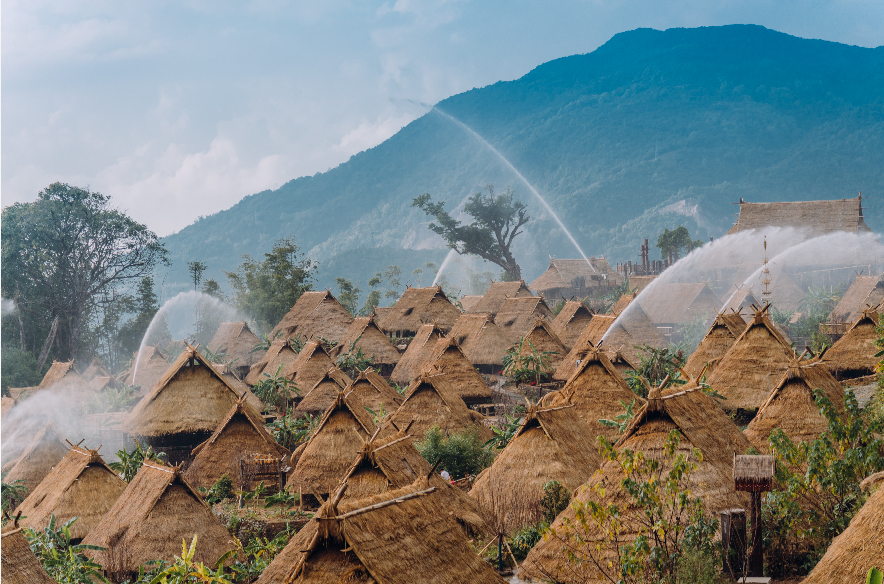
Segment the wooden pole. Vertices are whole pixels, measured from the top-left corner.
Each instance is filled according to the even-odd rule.
[[[763,576],[763,551],[761,509],[761,491],[752,491],[751,496],[752,536],[752,549],[749,561],[749,575],[755,577],[759,577]]]

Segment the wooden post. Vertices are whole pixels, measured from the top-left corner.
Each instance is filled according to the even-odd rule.
[[[761,505],[761,498],[762,492],[754,490],[751,494],[752,539],[752,543],[751,554],[749,558],[749,576],[758,577],[763,576],[763,555]]]
[[[503,570],[502,563],[502,547],[503,535],[499,533],[498,538],[498,570],[499,572]]]

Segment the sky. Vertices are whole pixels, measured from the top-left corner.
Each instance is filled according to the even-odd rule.
[[[657,29],[751,23],[799,36],[868,47],[884,46],[884,3],[880,0],[553,0],[533,1],[405,0],[385,1],[331,0],[225,2],[221,0],[134,1],[104,0],[4,0],[0,9],[0,200],[3,206],[34,200],[41,189],[58,180],[111,195],[113,203],[163,237],[177,231],[199,218],[230,207],[246,195],[278,187],[291,179],[329,170],[359,152],[382,142],[446,97],[499,81],[516,79],[547,60],[592,51],[618,32],[644,27]]]

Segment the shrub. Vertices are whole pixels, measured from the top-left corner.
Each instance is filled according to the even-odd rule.
[[[32,353],[13,346],[4,345],[0,354],[1,361],[0,366],[0,385],[2,385],[3,395],[7,395],[8,387],[26,387],[35,386],[41,382],[47,366],[43,368],[43,373],[37,368],[37,360]]]
[[[630,370],[626,372],[626,380],[628,385],[633,392],[641,397],[646,398],[649,390],[642,379],[643,378],[653,387],[657,387],[668,375],[670,379],[670,384],[681,385],[687,382],[679,378],[679,368],[684,366],[686,359],[681,351],[668,347],[656,348],[643,344],[640,348],[640,361],[637,371]]]
[[[509,541],[513,554],[519,562],[523,560],[534,546],[541,540],[548,525],[540,524],[525,527],[515,533]]]
[[[416,447],[423,457],[431,464],[439,463],[437,470],[447,470],[453,478],[458,479],[467,476],[474,476],[490,465],[494,458],[492,454],[486,450],[480,437],[478,428],[472,427],[446,437],[438,426],[433,426],[426,434],[424,441],[417,443]]]
[[[558,481],[552,480],[543,485],[544,494],[540,501],[540,505],[543,512],[544,522],[547,524],[551,524],[559,514],[567,508],[571,498],[571,493],[565,486]]]
[[[205,501],[210,505],[235,497],[234,485],[232,479],[225,474],[221,478],[210,487],[206,493]]]
[[[539,351],[531,340],[523,337],[516,346],[508,350],[502,361],[504,367],[503,374],[513,378],[517,383],[528,382],[540,383],[549,379],[554,371],[551,362],[551,356],[558,353],[554,351]],[[526,342],[528,351],[523,354]]]
[[[118,473],[125,481],[130,482],[135,476],[143,464],[145,460],[151,460],[159,462],[165,462],[166,454],[162,452],[158,453],[154,452],[150,445],[145,451],[140,443],[135,439],[136,447],[131,453],[124,449],[117,452],[118,462],[112,462],[107,465],[114,471]]]
[[[101,566],[90,560],[83,552],[87,550],[104,550],[100,547],[89,545],[72,545],[70,527],[78,518],[74,517],[58,528],[54,514],[50,518],[48,525],[43,530],[37,531],[25,527],[23,532],[34,553],[40,561],[47,573],[59,584],[93,584],[95,581],[109,583],[101,574]]]

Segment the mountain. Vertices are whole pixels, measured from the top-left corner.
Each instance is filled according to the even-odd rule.
[[[186,262],[198,258],[210,264],[210,277],[235,268],[245,253],[258,257],[277,239],[293,234],[309,256],[321,262],[319,284],[330,287],[337,275],[362,283],[389,264],[401,265],[405,281],[417,282],[410,271],[428,261],[440,263],[446,254],[442,241],[427,229],[428,219],[410,204],[414,197],[426,191],[453,207],[491,182],[500,189],[510,184],[535,218],[513,248],[528,280],[545,270],[549,257],[579,257],[574,245],[521,179],[488,146],[497,149],[551,205],[586,255],[605,255],[612,262],[637,259],[641,238],[655,240],[661,230],[684,224],[696,238],[720,237],[733,224],[739,198],[754,202],[847,198],[863,191],[866,222],[876,232],[884,229],[884,46],[872,49],[794,37],[758,26],[734,25],[693,29],[637,30],[621,33],[591,53],[562,58],[540,65],[525,76],[452,96],[378,146],[358,154],[330,171],[293,180],[277,189],[248,196],[231,208],[200,220],[164,240],[174,264],[165,281],[168,291],[187,284]]]

